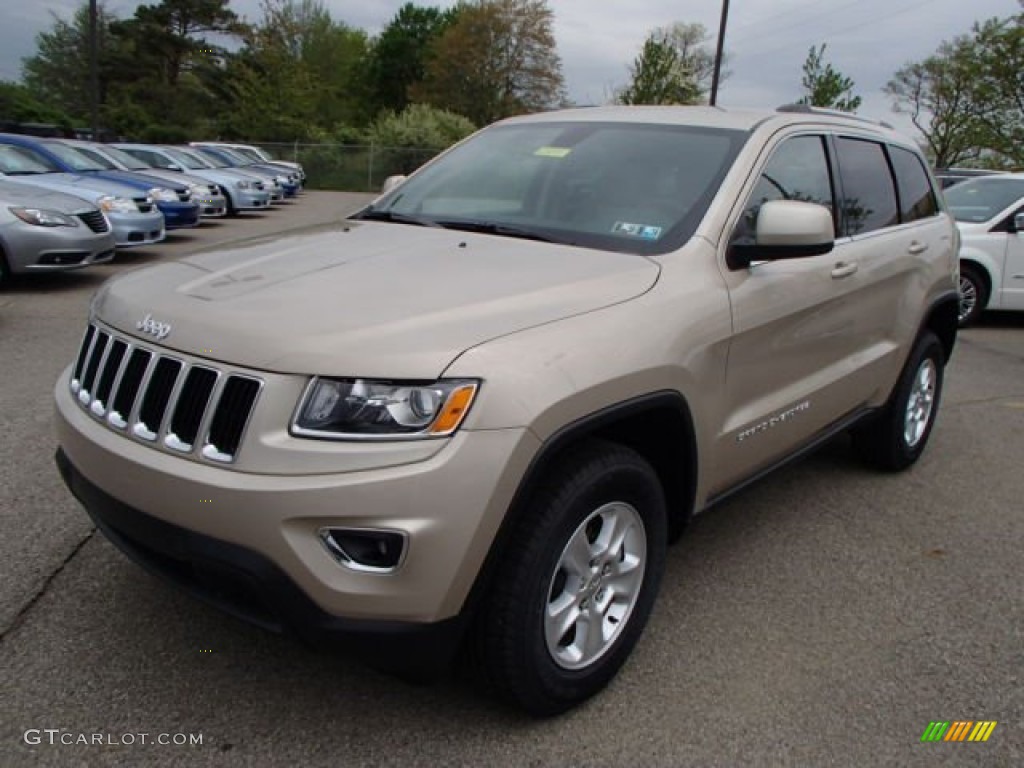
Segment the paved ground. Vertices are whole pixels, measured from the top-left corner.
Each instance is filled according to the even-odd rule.
[[[328,220],[354,208],[363,197],[311,192],[289,209],[203,228],[94,271],[17,282],[0,289],[0,482],[0,634],[0,765],[200,765],[448,766],[1023,765],[1024,752],[1024,316],[1001,316],[963,334],[951,366],[940,420],[924,459],[909,474],[882,476],[858,466],[841,440],[697,519],[689,535],[670,552],[667,577],[651,623],[633,658],[609,690],[578,711],[538,723],[496,706],[459,678],[429,687],[409,687],[340,656],[317,654],[291,641],[234,622],[145,575],[98,535],[61,484],[52,463],[51,385],[79,342],[90,294],[105,277],[133,265],[181,255],[202,244]],[[987,744],[919,743],[930,720],[998,720]],[[141,734],[202,734],[202,746],[143,745]],[[134,745],[60,745],[93,734]],[[39,744],[25,744],[29,729],[39,730]]]

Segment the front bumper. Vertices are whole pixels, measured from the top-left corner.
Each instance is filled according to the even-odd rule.
[[[127,247],[157,243],[163,240],[166,235],[164,216],[160,211],[155,209],[149,213],[135,212],[131,213],[111,212],[106,214],[115,236],[116,246],[121,247]]]
[[[431,623],[419,623],[347,619],[326,613],[303,592],[288,575],[267,558],[247,548],[216,539],[173,525],[123,504],[94,485],[72,464],[63,450],[57,450],[56,463],[64,481],[105,536],[137,564],[179,586],[192,595],[236,617],[273,632],[291,631],[315,646],[345,646],[390,671],[419,676],[449,665],[465,631],[462,617]]]
[[[226,216],[228,210],[226,198],[221,194],[215,195],[205,195],[201,197],[194,198],[195,202],[200,206],[200,218],[214,218]]]
[[[164,216],[166,229],[190,228],[198,225],[199,221],[200,209],[198,204],[194,202],[186,203],[157,201],[156,206]]]
[[[85,226],[71,227],[40,227],[18,222],[3,229],[2,236],[8,266],[13,273],[67,270],[110,261],[114,255],[115,239],[112,232],[94,233]]]
[[[271,196],[269,192],[265,190],[235,190],[235,208],[238,210],[262,210],[267,209],[270,205]]]
[[[91,485],[120,505],[111,528],[159,553],[163,534],[145,532],[165,528],[145,521],[151,519],[184,532],[173,537],[200,543],[172,551],[182,567],[195,568],[205,559],[233,561],[239,548],[274,567],[294,589],[276,588],[263,567],[243,569],[259,594],[265,589],[274,621],[308,635],[301,616],[292,614],[281,594],[298,592],[331,622],[361,621],[431,625],[459,616],[517,485],[538,444],[527,430],[462,431],[416,461],[385,466],[387,445],[330,447],[339,471],[315,474],[294,457],[277,472],[251,473],[181,457],[131,439],[109,427],[76,402],[69,388],[69,373],[65,372],[56,387],[58,441],[79,480],[69,483],[94,517],[105,517],[98,495],[80,490]],[[323,527],[387,529],[405,532],[409,543],[401,565],[391,573],[367,573],[348,568],[335,559],[317,535]],[[278,433],[265,435],[279,447],[293,440],[298,452],[307,442]],[[353,468],[369,451],[374,458],[375,468]],[[262,440],[259,427],[245,441]]]

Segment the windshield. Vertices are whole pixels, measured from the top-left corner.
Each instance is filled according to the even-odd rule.
[[[107,158],[92,148],[80,147],[76,147],[75,149],[94,163],[99,164],[104,170],[118,170],[117,166]]]
[[[175,148],[169,148],[165,150],[170,157],[187,169],[192,170],[207,170],[216,167],[197,156],[192,152]]]
[[[152,170],[153,167],[147,164],[138,158],[124,151],[112,146],[103,146],[102,149],[94,150],[112,159],[128,170],[139,171]]]
[[[236,147],[234,151],[251,162],[258,163],[271,161],[271,159],[263,156],[257,151],[254,149],[246,147]]]
[[[0,144],[0,172],[9,175],[28,175],[55,172],[60,173],[61,169],[49,159],[31,149],[10,145]]]
[[[46,142],[45,146],[52,154],[57,156],[64,164],[73,170],[82,172],[106,170],[103,165],[92,159],[76,149],[66,145],[56,142]]]
[[[212,167],[217,168],[227,168],[231,167],[229,163],[226,162],[217,155],[201,148],[196,148],[193,150],[182,150],[202,158],[206,162]]]
[[[1024,178],[979,178],[957,184],[944,190],[944,195],[950,209],[957,221],[972,223],[980,223],[988,221],[1019,201],[1024,201]]]
[[[485,130],[432,163],[358,216],[362,217],[450,227],[641,254],[665,253],[678,247],[692,235],[747,134],[743,132],[715,128],[619,123],[545,123],[493,127]]]

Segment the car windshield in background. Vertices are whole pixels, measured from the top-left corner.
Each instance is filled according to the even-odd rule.
[[[197,156],[191,152],[174,148],[169,148],[165,150],[171,158],[188,170],[208,170],[215,167],[203,158]]]
[[[963,182],[944,190],[944,195],[950,209],[957,221],[969,223],[980,223],[988,221],[1024,197],[1024,179],[1002,179],[994,176],[993,178],[981,178]]]
[[[672,251],[691,237],[746,137],[745,131],[663,125],[581,122],[499,126],[485,131],[447,153],[356,217],[435,226],[649,255]]]
[[[207,152],[200,148],[193,151],[189,150],[180,150],[197,156],[214,168],[218,168],[222,169],[231,167],[230,164],[225,161],[215,154]]]
[[[118,170],[117,166],[107,158],[97,151],[87,147],[76,147],[75,149],[90,160],[99,165],[105,170]]]
[[[102,149],[102,153],[107,156],[112,158],[128,169],[141,171],[152,170],[152,166],[148,165],[132,155],[115,147],[105,145]]]
[[[234,149],[235,153],[245,158],[250,162],[255,163],[269,162],[266,158],[260,156],[258,152],[247,148],[239,147]]]
[[[76,149],[58,142],[46,142],[45,145],[50,152],[58,157],[68,166],[74,170],[83,172],[92,171],[100,171],[107,170],[104,166],[80,152]]]
[[[0,172],[9,175],[28,175],[55,172],[60,172],[60,168],[43,156],[31,150],[11,145],[0,144]]]

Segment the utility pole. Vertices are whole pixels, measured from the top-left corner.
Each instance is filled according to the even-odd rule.
[[[98,19],[97,0],[89,0],[89,24],[88,47],[90,78],[90,89],[89,99],[92,137],[92,141],[99,141],[99,88],[98,65],[98,48],[97,44],[98,30]]]
[[[724,49],[724,43],[729,7],[729,0],[723,0],[722,5],[721,17],[714,64],[713,77],[710,96],[710,105],[715,107],[717,100],[717,95],[720,78],[720,72]]]

